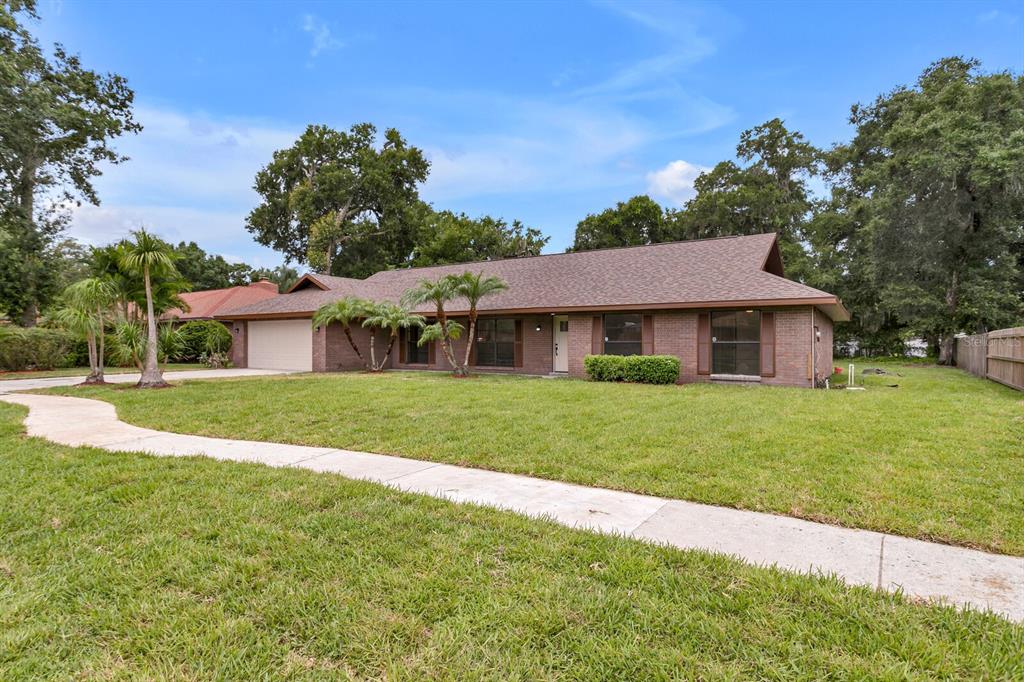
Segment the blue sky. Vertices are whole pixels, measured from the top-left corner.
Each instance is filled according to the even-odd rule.
[[[421,195],[438,208],[519,219],[551,236],[548,252],[570,245],[577,220],[636,194],[647,192],[667,206],[683,204],[700,169],[732,156],[740,132],[776,116],[822,147],[849,138],[848,107],[913,80],[932,60],[957,54],[979,58],[986,70],[1024,70],[1024,2],[928,3],[438,3],[259,3],[41,2],[37,34],[47,43],[59,41],[82,56],[87,67],[124,74],[136,93],[136,115],[146,130],[117,144],[133,160],[107,170],[97,183],[103,205],[77,209],[70,234],[90,243],[106,243],[143,223],[170,240],[194,240],[209,251],[256,265],[277,265],[281,256],[256,244],[244,228],[244,217],[259,199],[251,188],[254,175],[276,149],[289,146],[308,123],[323,123],[340,129],[362,121],[395,128],[427,153],[434,167]]]

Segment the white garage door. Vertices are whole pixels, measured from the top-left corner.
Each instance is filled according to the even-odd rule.
[[[309,319],[291,320],[250,321],[248,325],[248,364],[250,368],[312,371],[312,325]]]

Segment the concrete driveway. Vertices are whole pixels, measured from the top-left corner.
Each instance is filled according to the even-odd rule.
[[[165,372],[164,376],[167,381],[175,381],[195,379],[213,379],[288,374],[293,372],[286,370],[252,369],[233,369],[186,370]],[[53,387],[74,385],[84,382],[86,374],[78,376],[16,379],[0,381],[0,393],[48,388]],[[130,384],[137,383],[140,377],[140,373],[128,373],[124,374],[108,374],[105,378],[107,383]]]

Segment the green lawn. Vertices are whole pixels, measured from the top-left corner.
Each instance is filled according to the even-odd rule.
[[[0,380],[35,378],[42,378],[76,376],[87,376],[90,371],[90,367],[72,367],[49,370],[9,371],[0,371]],[[163,369],[167,371],[178,371],[183,370],[206,369],[206,365],[193,363],[170,363]],[[108,367],[104,370],[106,374],[138,373],[138,369],[133,367]]]
[[[697,385],[662,387],[503,377],[456,380],[442,374],[404,373],[311,375],[186,383],[170,391],[147,392],[107,388],[62,389],[66,394],[111,400],[125,421],[164,430],[227,437],[339,447],[421,458],[781,514],[1024,555],[1024,394],[950,368],[888,365],[905,376],[870,378],[867,392]]]
[[[684,552],[570,529],[505,513],[421,497],[330,475],[197,458],[167,459],[65,447],[21,436],[24,408],[0,403],[0,664],[0,679],[390,679],[851,679],[1019,679],[1024,673],[1024,629],[989,615],[907,603],[895,596],[760,568],[698,552]]]

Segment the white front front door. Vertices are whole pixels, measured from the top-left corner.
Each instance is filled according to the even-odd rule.
[[[568,372],[568,316],[555,316],[553,319],[553,367],[555,372]]]

